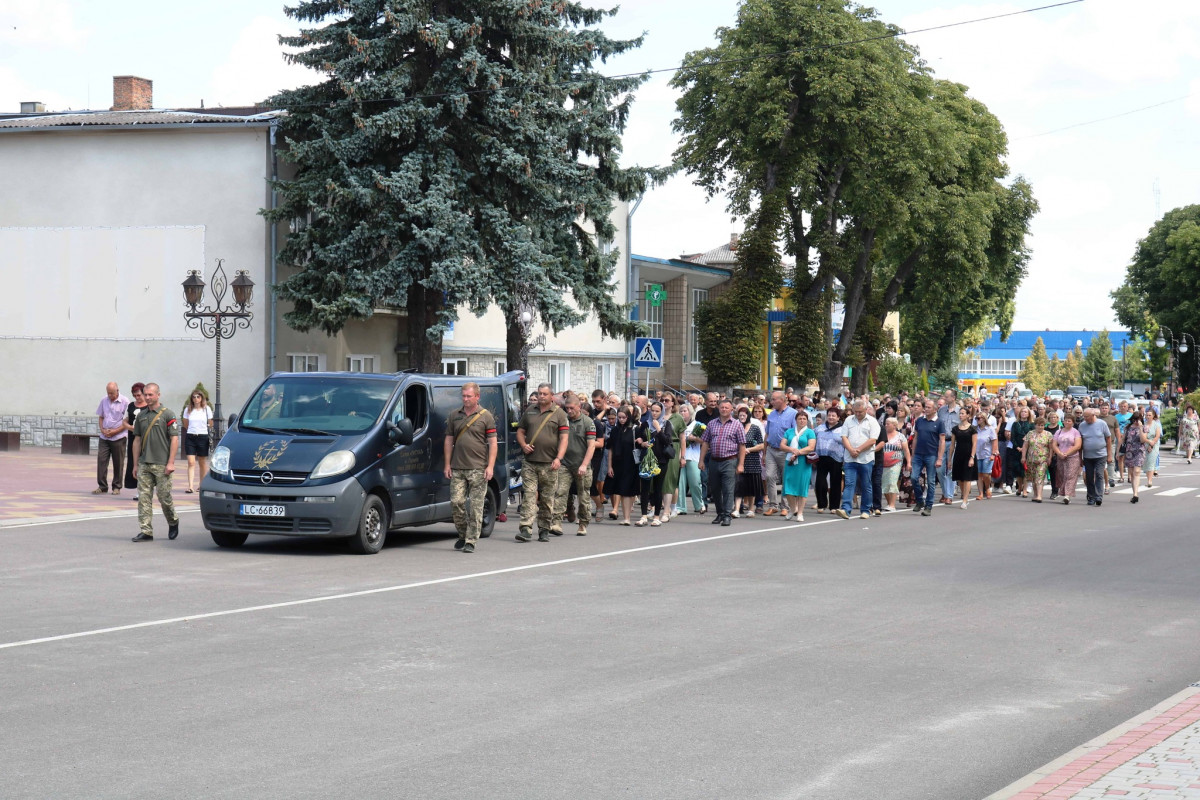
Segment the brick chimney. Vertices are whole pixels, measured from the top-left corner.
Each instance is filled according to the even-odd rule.
[[[134,76],[113,76],[113,111],[138,110],[147,110],[153,108],[153,102],[152,81],[147,79]]]

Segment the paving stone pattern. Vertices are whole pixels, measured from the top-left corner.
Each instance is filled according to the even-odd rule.
[[[25,448],[17,452],[0,452],[0,526],[66,515],[134,515],[136,511],[136,489],[123,489],[121,495],[91,495],[96,486],[96,455],[64,455],[50,448]],[[176,507],[181,509],[198,506],[198,494],[186,494],[186,460],[180,458],[174,475],[173,491]]]
[[[1200,798],[1200,693],[1196,693],[1150,720],[1129,730],[1012,796],[1013,800],[1094,800],[1101,798],[1128,800],[1172,800],[1176,798]]]

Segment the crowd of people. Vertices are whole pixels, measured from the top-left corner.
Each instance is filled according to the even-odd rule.
[[[623,526],[662,526],[678,515],[712,514],[712,523],[728,526],[734,518],[760,516],[802,521],[806,511],[863,519],[906,508],[928,516],[937,504],[965,509],[1000,492],[1037,502],[1076,502],[1078,479],[1084,477],[1086,505],[1099,507],[1118,483],[1129,483],[1136,504],[1141,486],[1154,486],[1164,435],[1157,408],[1088,399],[1076,403],[1060,399],[960,397],[958,392],[850,398],[781,390],[735,399],[714,392],[680,395],[666,390],[627,399],[597,390],[589,396],[568,391],[555,396],[545,384],[531,398],[531,408],[565,408],[590,421],[587,451],[589,483],[543,484],[543,494],[557,492],[536,520],[547,536],[561,534],[563,521],[576,522],[585,534],[587,519],[608,520]],[[1177,439],[1189,462],[1200,440],[1200,420],[1191,406],[1182,414]],[[535,520],[527,488],[522,507],[522,535],[531,539]],[[588,490],[591,504],[567,501]]]

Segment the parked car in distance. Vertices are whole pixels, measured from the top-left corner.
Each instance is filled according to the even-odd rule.
[[[1127,390],[1118,389],[1110,391],[1109,396],[1110,404],[1115,405],[1123,400],[1131,403],[1134,399],[1134,396],[1132,392]]]
[[[1030,399],[1033,395],[1033,391],[1026,388],[1022,388],[1017,390],[1017,394],[1016,395],[1017,399]]]
[[[1089,393],[1087,387],[1083,386],[1068,386],[1067,395],[1070,399],[1077,402],[1086,399]]]
[[[1066,397],[1062,390],[1052,389],[1046,393],[1046,398],[1049,400],[1057,399],[1058,400],[1062,400]]]

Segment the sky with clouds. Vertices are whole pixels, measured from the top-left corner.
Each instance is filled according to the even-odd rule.
[[[1017,329],[1115,327],[1108,292],[1119,284],[1136,243],[1162,211],[1194,202],[1200,179],[1196,142],[1200,125],[1200,3],[1195,0],[1084,0],[1064,7],[907,36],[938,76],[962,83],[1002,121],[1010,138],[1009,169],[1030,179],[1042,209],[1032,225],[1030,273],[1017,295]],[[112,75],[131,74],[153,79],[156,107],[234,106],[261,100],[277,90],[312,80],[309,73],[285,63],[275,36],[296,30],[277,0],[211,0],[197,5],[129,0],[0,0],[0,111],[18,111],[20,101],[41,100],[52,110],[110,107]],[[735,23],[737,4],[731,0],[626,0],[604,29],[615,38],[647,35],[643,47],[601,67],[612,74],[675,66],[686,52],[714,44],[716,28]],[[634,217],[633,251],[662,258],[710,249],[741,230],[741,221],[730,218],[720,197],[711,201],[683,175],[649,193]],[[667,165],[677,142],[671,130],[676,93],[667,86],[670,74],[657,74],[639,90],[625,140],[626,164]],[[883,19],[909,31],[1016,11],[1047,3],[941,3],[930,0],[881,0],[873,4]]]

